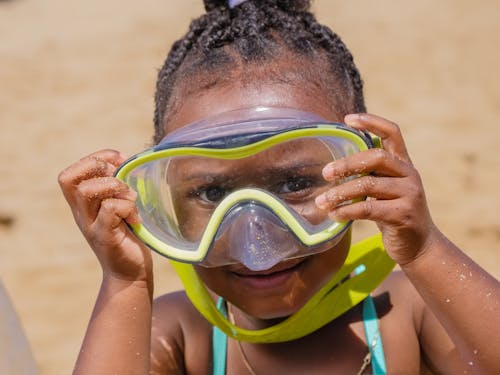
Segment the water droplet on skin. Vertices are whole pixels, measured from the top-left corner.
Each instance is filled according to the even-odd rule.
[[[451,301],[448,297],[446,300],[446,303],[449,303]]]
[[[470,362],[468,362],[469,367],[470,366],[474,366],[474,364],[471,360]]]
[[[473,352],[476,356],[478,354],[478,350],[476,349],[474,349]]]
[[[461,279],[459,280],[463,280],[462,281],[466,279],[466,276],[464,274],[460,274],[459,278]]]

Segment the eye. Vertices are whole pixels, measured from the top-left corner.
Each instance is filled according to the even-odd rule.
[[[228,190],[220,186],[209,186],[204,188],[198,189],[194,194],[204,201],[210,203],[217,203],[221,201],[228,193]]]
[[[287,197],[292,197],[301,196],[308,193],[313,186],[314,186],[314,182],[311,178],[303,176],[299,176],[297,177],[292,177],[287,179],[287,180],[280,184],[277,190],[278,194],[283,195]]]
[[[303,177],[295,177],[287,180],[282,186],[282,193],[288,193],[295,192],[311,187],[312,183],[309,178]]]

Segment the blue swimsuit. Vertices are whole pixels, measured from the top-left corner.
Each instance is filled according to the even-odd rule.
[[[371,363],[373,375],[386,375],[386,367],[384,353],[381,338],[379,333],[377,316],[373,300],[369,295],[363,302],[363,323],[368,346],[371,354]],[[213,375],[224,375],[226,368],[227,342],[227,336],[216,327],[214,327],[212,339],[213,355]],[[223,314],[227,316],[226,305],[223,299],[220,297],[217,303],[217,307]]]

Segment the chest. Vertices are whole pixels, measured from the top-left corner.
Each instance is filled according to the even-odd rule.
[[[290,342],[270,344],[256,344],[241,342],[228,338],[226,342],[227,347],[222,348],[218,345],[212,350],[211,338],[213,333],[207,333],[207,343],[197,350],[195,355],[185,359],[192,364],[188,368],[193,369],[193,363],[201,371],[189,371],[189,373],[212,374],[212,353],[216,351],[216,358],[223,356],[221,368],[225,369],[225,374],[287,374],[287,375],[312,373],[317,374],[369,374],[373,373],[371,364],[365,365],[369,351],[365,330],[366,324],[360,311],[354,308],[351,312],[337,319],[321,329],[303,338]],[[417,334],[411,319],[403,318],[396,308],[385,313],[378,322],[379,343],[383,350],[388,373],[420,374],[420,348]],[[186,347],[192,349],[200,344],[193,344]]]
[[[250,344],[229,339],[227,349],[226,374],[292,374],[371,374],[373,361],[369,362],[369,351],[362,322],[347,325],[342,329],[335,329],[334,335],[324,331],[304,339],[298,340],[292,343],[270,344]],[[418,341],[411,326],[403,327],[385,327],[381,323],[381,333],[388,373],[418,374],[420,370],[420,357]]]

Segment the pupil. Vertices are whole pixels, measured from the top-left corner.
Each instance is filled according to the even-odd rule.
[[[308,187],[309,184],[308,184],[306,179],[302,178],[295,178],[297,179],[290,180],[288,183],[288,189],[291,191],[297,191],[305,188]]]
[[[208,200],[213,202],[218,201],[222,199],[225,193],[224,189],[223,189],[219,187],[211,187],[213,188],[209,188],[206,192],[206,196]]]

